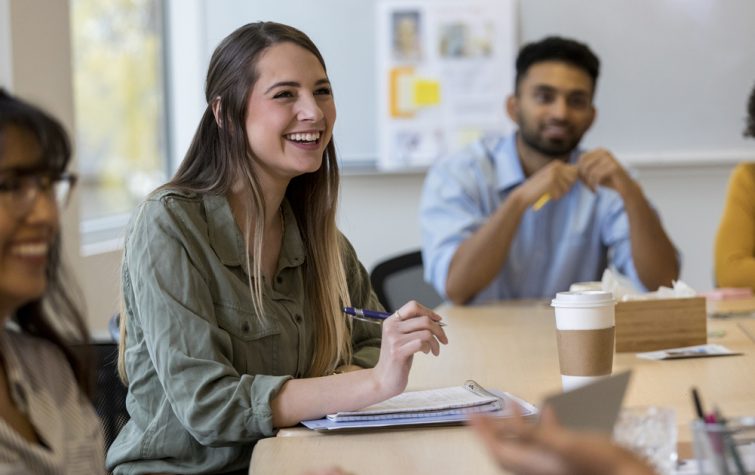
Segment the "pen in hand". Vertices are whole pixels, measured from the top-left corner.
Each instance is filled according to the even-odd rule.
[[[551,197],[549,193],[545,192],[547,193],[542,194],[538,199],[533,205],[532,207],[534,211],[537,211],[550,201]]]
[[[345,307],[341,310],[346,314],[365,321],[376,323],[380,323],[392,315],[393,313],[381,311],[364,309],[349,307]],[[445,322],[436,322],[441,326],[446,326]]]

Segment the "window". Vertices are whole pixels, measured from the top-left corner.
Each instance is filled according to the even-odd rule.
[[[108,243],[113,247],[120,243],[124,226],[134,208],[148,192],[165,182],[169,170],[164,70],[163,4],[161,0],[71,0],[71,27],[76,124],[75,149],[78,157],[81,233],[81,242],[85,253],[97,244]]]

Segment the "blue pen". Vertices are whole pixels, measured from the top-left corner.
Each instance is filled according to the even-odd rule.
[[[345,314],[350,315],[358,319],[375,323],[379,323],[392,315],[392,313],[381,311],[364,309],[349,307],[345,307],[342,309]],[[445,326],[445,323],[441,322],[437,322],[441,326]]]

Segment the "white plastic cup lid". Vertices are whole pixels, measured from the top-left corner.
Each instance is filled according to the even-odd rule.
[[[555,307],[576,308],[611,306],[615,304],[612,292],[597,290],[586,290],[584,291],[575,291],[561,292],[557,293],[556,298],[551,301],[551,306]]]
[[[602,282],[598,281],[588,281],[586,282],[577,282],[570,285],[569,291],[576,291],[597,290],[603,290]]]

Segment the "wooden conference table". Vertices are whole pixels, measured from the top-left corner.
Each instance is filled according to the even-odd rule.
[[[416,355],[407,390],[415,390],[458,385],[471,378],[484,386],[507,391],[537,405],[547,395],[561,390],[553,311],[544,301],[520,301],[477,307],[439,307],[438,312],[445,317],[449,345],[442,347],[440,357]],[[309,470],[336,465],[353,474],[446,474],[464,473],[487,474],[500,473],[469,429],[463,426],[428,428],[412,428],[308,437],[314,433],[305,429],[284,430],[279,437],[258,441],[253,453],[250,473],[284,473],[299,474]],[[696,386],[707,406],[716,405],[729,417],[755,414],[755,319],[747,318],[708,320],[709,342],[722,344],[744,354],[739,356],[663,361],[640,360],[630,353],[614,355],[614,372],[632,368],[633,376],[624,402],[625,406],[659,405],[676,409],[680,443],[691,442],[689,423],[694,417],[689,388]]]

